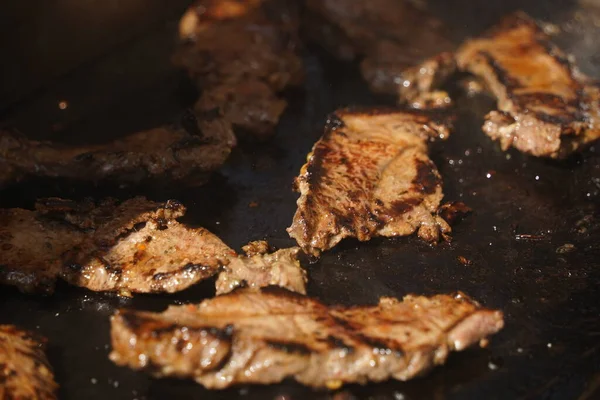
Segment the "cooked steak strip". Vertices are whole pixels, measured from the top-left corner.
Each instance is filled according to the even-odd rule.
[[[162,313],[121,310],[112,317],[111,332],[113,350],[110,357],[116,364],[146,370],[158,377],[174,376],[191,378],[208,388],[219,389],[238,384],[270,384],[290,377],[307,386],[336,388],[347,383],[379,382],[389,379],[408,380],[444,363],[450,351],[460,351],[483,340],[503,327],[502,312],[485,309],[465,295],[407,296],[401,301],[394,298],[382,298],[377,306],[351,307],[328,307],[310,298],[281,289],[266,288],[258,292],[244,289],[205,301],[198,305],[174,306]]]
[[[217,284],[217,290],[222,293],[244,284],[253,287],[278,284],[305,293],[305,273],[296,259],[297,249],[289,249],[270,254],[265,251],[251,257],[239,256],[216,236],[202,228],[189,228],[175,220],[185,214],[184,206],[173,200],[163,203],[157,203],[138,197],[119,204],[110,199],[98,204],[88,201],[80,203],[61,199],[46,199],[37,203],[35,211],[16,209],[0,209],[0,246],[2,253],[0,260],[0,283],[13,285],[25,292],[41,291],[51,293],[58,277],[74,285],[97,291],[117,291],[124,295],[132,293],[165,292],[170,293],[183,290],[200,281],[213,276],[224,270]]]
[[[296,188],[301,194],[292,224],[288,231],[306,253],[316,256],[322,251],[332,248],[345,237],[355,237],[364,242],[375,236],[404,236],[417,231],[419,236],[425,240],[435,242],[441,234],[446,235],[450,233],[450,226],[436,214],[443,196],[441,178],[435,166],[428,156],[427,141],[436,138],[446,139],[449,134],[449,128],[444,122],[422,112],[378,109],[361,111],[345,109],[337,111],[329,117],[323,136],[314,146],[296,181]]]
[[[25,292],[38,291],[52,292],[57,278],[61,278],[72,284],[96,291],[148,292],[173,292],[182,290],[201,280],[214,275],[222,265],[235,253],[215,236],[203,228],[188,228],[175,220],[185,213],[185,208],[176,201],[157,203],[138,197],[119,204],[111,199],[98,204],[91,202],[77,203],[60,199],[47,199],[40,202],[34,211],[19,209],[0,209],[0,246],[3,250],[0,262],[0,282],[15,285]]]
[[[454,47],[447,34],[441,21],[407,0],[378,0],[366,1],[344,0],[306,0],[307,7],[310,12],[306,19],[306,30],[312,39],[340,58],[350,60],[357,58],[362,59],[361,68],[364,77],[374,91],[398,95],[400,89],[415,76],[405,74],[406,70],[443,51],[452,51]]]
[[[235,138],[227,123],[221,119],[213,118],[198,120],[189,111],[184,118],[183,128],[163,127],[135,133],[109,143],[98,145],[68,146],[55,143],[30,140],[15,132],[0,130],[0,186],[33,176],[91,181],[109,180],[119,183],[134,183],[151,178],[162,177],[174,180],[187,180],[194,183],[203,183],[211,172],[219,168],[225,161],[235,143]]]
[[[303,76],[302,60],[299,56],[298,23],[297,6],[292,0],[261,0],[235,1],[199,0],[181,18],[179,35],[182,42],[174,58],[176,64],[186,69],[202,90],[202,94],[195,107],[198,112],[219,109],[234,127],[263,139],[273,134],[276,125],[287,104],[280,94],[287,87],[301,83]]]
[[[252,288],[258,288],[273,285],[283,287],[298,293],[306,294],[306,271],[302,269],[297,258],[300,249],[297,247],[279,250],[269,254],[269,246],[265,241],[249,243],[245,248],[247,255],[232,258],[219,275],[216,284],[216,295],[227,293],[238,287],[245,286]]]
[[[0,325],[0,399],[37,400],[52,400],[57,398],[56,394],[58,386],[54,380],[52,369],[44,353],[45,339],[35,338],[30,334],[10,325]]]
[[[513,146],[523,152],[542,157],[562,158],[600,137],[600,86],[578,70],[571,59],[551,42],[549,36],[527,15],[521,12],[508,16],[481,37],[467,41],[457,52],[457,61],[460,68],[481,78],[498,101],[498,110],[490,112],[482,129],[490,136],[500,142],[503,149]]]

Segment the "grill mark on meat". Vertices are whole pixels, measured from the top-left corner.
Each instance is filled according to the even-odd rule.
[[[460,70],[472,73],[482,79],[498,101],[498,110],[488,113],[483,129],[492,139],[499,141],[503,149],[513,146],[522,151],[539,157],[564,158],[600,138],[600,93],[596,87],[597,83],[579,71],[573,61],[552,42],[547,34],[526,14],[519,12],[507,17],[481,37],[466,41],[456,53],[457,64]]]
[[[408,198],[404,200],[392,202],[391,207],[388,213],[392,215],[396,215],[400,216],[414,209],[418,205],[422,202],[422,199],[416,198]],[[386,223],[383,220],[382,223]]]
[[[275,350],[280,351],[287,353],[299,355],[304,355],[306,356],[311,354],[312,350],[307,346],[301,343],[298,343],[286,341],[270,340],[266,340],[266,344],[271,348]]]
[[[434,165],[427,156],[427,141],[435,137],[448,138],[449,128],[438,113],[430,114],[420,111],[402,111],[391,108],[353,108],[338,110],[329,117],[322,137],[314,146],[295,183],[295,188],[301,195],[298,201],[298,208],[288,232],[298,243],[305,253],[315,256],[334,246],[345,237],[355,237],[362,242],[374,236],[395,236],[408,235],[418,231],[420,237],[433,242],[437,241],[441,232],[447,234],[451,230],[444,220],[437,218],[436,212],[442,197],[441,180]]]
[[[44,353],[46,340],[37,336],[8,325],[0,325],[0,393],[7,399],[31,399],[52,400],[57,398],[56,394],[58,387],[54,380],[52,369]]]
[[[354,347],[348,344],[342,339],[338,337],[332,335],[328,335],[323,341],[333,348],[340,349],[344,351],[349,354],[353,353],[355,349]]]
[[[374,353],[385,354],[393,354],[398,357],[402,357],[404,354],[402,350],[401,346],[393,341],[384,340],[379,338],[359,334],[355,334],[353,337],[357,339],[365,345],[372,348]]]
[[[191,378],[208,388],[219,389],[240,384],[274,383],[290,377],[305,385],[322,388],[334,381],[344,383],[362,383],[395,379],[406,380],[424,373],[435,365],[443,363],[450,352],[462,350],[497,332],[504,325],[501,312],[485,309],[464,295],[459,297],[440,295],[430,297],[406,296],[403,301],[383,297],[377,306],[359,307],[327,307],[310,298],[280,289],[269,288],[258,291],[242,289],[208,300],[196,306],[173,306],[161,314],[120,309],[111,320],[112,361],[117,364],[145,370],[159,377],[171,376]],[[191,334],[208,326],[225,327],[225,336],[204,340],[205,336]],[[151,333],[164,327],[169,329],[155,336]],[[188,332],[186,345],[182,345],[183,332]],[[199,364],[207,355],[212,354],[208,362]]]
[[[427,194],[435,193],[438,188],[441,187],[441,180],[440,176],[436,173],[436,169],[432,161],[427,162],[418,160],[416,163],[416,167],[417,171],[416,176],[413,181],[413,185],[417,191]]]
[[[511,97],[515,95],[511,91],[520,87],[521,87],[521,83],[517,79],[517,78],[510,75],[496,60],[489,52],[484,51],[480,51],[479,55],[484,58],[489,65],[493,72],[496,78],[501,84],[507,88],[507,96]]]

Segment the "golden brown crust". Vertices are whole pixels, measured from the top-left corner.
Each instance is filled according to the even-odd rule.
[[[446,122],[424,112],[387,109],[356,110],[346,109],[337,111],[329,117],[323,136],[314,146],[296,181],[296,187],[301,194],[294,220],[288,231],[306,253],[315,255],[334,246],[345,237],[355,237],[362,241],[368,240],[374,236],[397,236],[408,235],[418,230],[419,236],[428,241],[437,241],[440,233],[448,234],[451,228],[435,214],[443,196],[440,176],[435,166],[427,156],[427,141],[436,138],[446,138],[450,134]]]
[[[0,399],[13,400],[52,400],[57,398],[56,393],[59,387],[54,380],[52,369],[44,353],[45,345],[45,340],[41,338],[35,338],[30,333],[20,330],[13,326],[7,325],[0,325]]]
[[[241,290],[193,305],[170,307],[164,314],[124,310],[119,311],[111,320],[112,352],[110,358],[117,364],[145,370],[156,376],[188,377],[209,388],[219,389],[238,384],[274,383],[290,377],[305,385],[316,387],[340,386],[346,383],[376,382],[390,379],[407,380],[443,363],[451,351],[460,351],[497,332],[503,325],[502,312],[485,309],[463,294],[454,296],[440,295],[431,297],[407,296],[401,301],[394,298],[382,298],[377,306],[328,307],[313,299],[278,288],[267,288],[260,291]]]
[[[3,250],[3,264],[0,268],[0,283],[18,286],[24,292],[39,291],[53,292],[56,279],[61,278],[72,284],[96,291],[149,292],[173,292],[182,290],[216,273],[235,253],[218,238],[203,228],[188,228],[175,220],[186,212],[184,206],[176,201],[158,203],[139,197],[119,203],[110,199],[98,203],[88,202],[79,203],[62,199],[45,199],[38,202],[36,210],[10,209],[0,210],[0,245]]]
[[[467,41],[457,52],[457,61],[460,69],[470,72],[482,78],[489,89],[498,99],[498,111],[491,112],[487,117],[483,129],[491,137],[499,141],[504,149],[512,146],[524,152],[537,156],[556,158],[564,157],[600,137],[600,92],[598,85],[580,72],[569,57],[553,44],[547,34],[527,15],[520,12],[507,17],[481,37]]]

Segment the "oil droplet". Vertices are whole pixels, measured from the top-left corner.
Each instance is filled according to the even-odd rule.
[[[63,100],[58,103],[58,106],[60,110],[64,110],[68,108],[68,102]]]

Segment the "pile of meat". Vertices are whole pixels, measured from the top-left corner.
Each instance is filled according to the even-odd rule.
[[[237,140],[232,131],[264,139],[272,135],[287,104],[283,92],[303,81],[300,36],[300,25],[309,37],[341,59],[360,60],[362,73],[374,91],[395,94],[407,108],[342,108],[330,114],[294,185],[300,194],[289,234],[300,246],[275,250],[262,240],[248,243],[240,255],[207,230],[179,222],[187,209],[178,201],[156,202],[143,198],[74,201],[57,198],[40,199],[32,210],[17,208],[0,210],[0,283],[16,286],[23,292],[53,293],[57,279],[96,291],[112,291],[128,297],[135,293],[173,293],[215,276],[216,296],[197,305],[173,306],[161,314],[121,309],[111,319],[112,361],[160,377],[188,377],[209,388],[219,389],[238,384],[268,384],[291,378],[310,387],[335,389],[344,384],[409,379],[445,362],[450,352],[481,344],[504,326],[502,312],[484,308],[464,294],[381,298],[378,305],[345,307],[325,305],[306,295],[307,273],[299,264],[300,251],[315,258],[350,236],[364,242],[376,236],[402,236],[414,234],[431,243],[450,239],[452,219],[470,209],[462,203],[444,203],[442,177],[428,154],[430,141],[447,139],[452,131],[451,101],[443,86],[459,72],[474,75],[497,101],[497,109],[488,113],[482,130],[505,149],[511,146],[534,156],[560,158],[580,150],[600,137],[600,85],[579,71],[571,58],[556,47],[536,22],[522,12],[511,15],[482,35],[455,47],[441,21],[410,1],[305,0],[305,19],[296,2],[289,0],[202,0],[190,7],[181,19],[175,63],[186,70],[200,90],[199,100],[176,125],[136,133],[103,145],[73,146],[30,140],[11,130],[0,131],[0,187],[34,176],[129,183],[160,178],[187,184],[202,182],[225,162]],[[40,341],[12,326],[0,326],[0,398],[55,399],[57,386]]]

